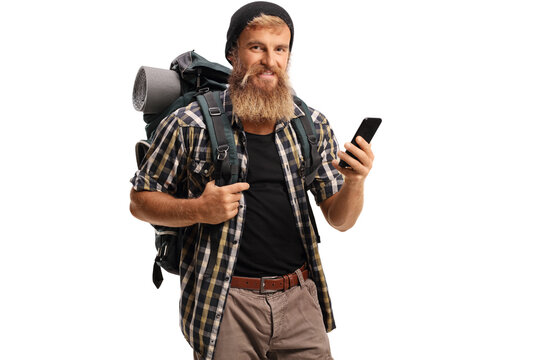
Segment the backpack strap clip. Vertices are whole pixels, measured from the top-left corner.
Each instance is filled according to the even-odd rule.
[[[217,160],[221,161],[227,158],[227,154],[229,149],[229,146],[225,144],[226,145],[219,145],[217,149],[218,154],[217,155]]]
[[[208,109],[211,116],[219,116],[221,115],[221,111],[220,111],[219,107],[209,107],[209,109]]]
[[[302,178],[304,178],[305,174],[306,166],[306,162],[304,161],[302,161],[300,168],[298,170],[299,176]]]
[[[200,95],[205,94],[205,93],[210,91],[210,88],[208,87],[204,87],[199,89],[198,89],[195,94],[194,97],[198,95]]]

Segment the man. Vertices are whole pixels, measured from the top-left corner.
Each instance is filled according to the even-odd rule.
[[[175,227],[191,226],[184,238],[180,270],[182,292],[180,306],[182,332],[193,348],[195,359],[332,359],[326,333],[335,327],[331,306],[313,227],[308,213],[302,175],[302,153],[289,120],[304,114],[293,102],[287,76],[287,69],[294,36],[294,28],[290,15],[282,8],[266,1],[246,4],[233,15],[227,36],[226,57],[233,66],[228,89],[220,95],[236,138],[240,165],[240,183],[219,187],[215,185],[208,137],[199,106],[196,102],[178,110],[162,122],[144,164],[132,180],[131,211],[138,218],[153,224]],[[374,157],[369,145],[361,138],[356,139],[361,149],[347,143],[344,147],[355,155],[359,162],[340,150],[327,119],[318,111],[311,109],[322,163],[310,189],[329,224],[340,231],[352,228],[362,209],[364,182],[371,168]],[[345,160],[351,168],[338,167],[339,158]],[[216,256],[215,266],[209,268],[209,259]]]

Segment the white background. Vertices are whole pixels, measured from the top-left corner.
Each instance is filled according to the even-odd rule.
[[[280,1],[295,21],[295,35],[290,75],[298,95],[329,118],[341,144],[350,139],[363,116],[380,116],[384,120],[372,144],[377,159],[366,184],[365,208],[356,226],[345,234],[333,230],[320,218],[321,248],[338,327],[329,335],[335,359],[393,360],[398,359],[540,359],[540,282],[538,134],[540,88],[539,15],[533,1],[399,1],[381,0],[350,2],[336,1]],[[168,275],[159,291],[152,286],[151,273],[154,249],[151,226],[133,219],[128,210],[130,178],[135,170],[134,143],[144,136],[142,116],[131,107],[133,80],[140,65],[166,68],[179,53],[194,49],[210,60],[227,64],[223,54],[229,18],[246,1],[177,1],[22,1],[14,5],[1,5],[1,164],[2,214],[0,264],[2,294],[0,298],[1,359],[191,359],[191,352],[178,327],[178,278]]]

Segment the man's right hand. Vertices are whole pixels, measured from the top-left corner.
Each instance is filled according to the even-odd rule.
[[[239,202],[241,198],[241,192],[249,189],[249,184],[244,182],[239,182],[234,184],[218,187],[220,186],[215,185],[215,180],[208,182],[202,194],[198,199],[200,202],[200,206],[199,211],[201,223],[218,224],[228,220],[237,215],[239,206]]]
[[[181,227],[190,226],[197,223],[219,224],[232,218],[238,213],[239,203],[241,196],[241,192],[249,189],[249,183],[237,183],[230,185],[220,187],[216,186],[214,181],[210,181],[206,186],[203,193],[200,197],[188,199],[176,198],[169,194],[157,191],[135,191],[132,187],[131,196],[130,209],[133,215],[137,218],[155,225],[159,225],[171,227]]]

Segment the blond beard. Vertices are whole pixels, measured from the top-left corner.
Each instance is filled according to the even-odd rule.
[[[288,121],[294,117],[294,104],[289,84],[287,73],[276,67],[269,68],[262,65],[255,65],[246,70],[241,66],[234,66],[231,74],[229,78],[229,91],[235,114],[244,122],[249,122],[254,124],[275,123],[280,120]],[[277,82],[275,86],[271,87],[267,83],[260,87],[254,84],[253,77],[267,70],[273,71],[277,78]]]

